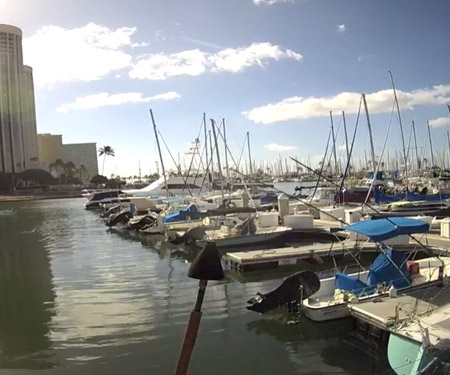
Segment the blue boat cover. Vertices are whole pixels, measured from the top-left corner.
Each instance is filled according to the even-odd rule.
[[[370,267],[369,271],[368,284],[365,283],[357,278],[341,273],[336,273],[335,278],[336,288],[347,291],[351,291],[358,295],[368,295],[374,293],[378,284],[384,283],[388,285],[392,284],[398,289],[404,288],[410,286],[409,271],[407,267],[405,253],[390,250],[385,253],[379,254]]]
[[[178,212],[168,215],[164,217],[164,222],[167,223],[175,222],[184,221],[188,220],[188,218],[195,219],[202,217],[202,216],[198,211],[196,205],[192,204],[192,205],[182,209]]]
[[[380,283],[385,283],[387,284],[392,283],[398,289],[404,288],[410,286],[409,277],[409,271],[406,262],[406,258],[403,252],[388,250],[385,255],[384,253],[379,254],[370,267],[369,276],[369,284],[375,286]]]
[[[336,273],[335,278],[336,288],[342,290],[346,291],[350,291],[358,295],[372,294],[375,290],[375,288],[368,285],[363,282],[357,278],[348,275],[343,273]]]
[[[374,188],[374,201],[377,203],[391,203],[400,201],[404,200],[409,201],[432,201],[432,202],[445,200],[450,198],[450,195],[446,194],[421,194],[415,193],[408,191],[405,195],[404,193],[395,195],[387,195],[385,194],[377,188]]]
[[[401,217],[394,217],[392,218],[387,218],[376,220],[361,221],[343,228],[339,228],[338,230],[346,230],[365,235],[376,242],[382,241],[404,234],[425,233],[429,231],[429,224],[425,221]]]

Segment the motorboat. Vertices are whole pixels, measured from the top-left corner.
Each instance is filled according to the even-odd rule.
[[[119,203],[119,196],[122,192],[119,190],[109,190],[105,191],[95,192],[91,194],[88,201],[85,205],[85,208],[89,210],[92,209],[98,209],[103,207],[103,205],[113,203]]]
[[[320,279],[320,289],[302,303],[302,308],[305,315],[313,321],[323,321],[342,318],[350,315],[349,304],[371,300],[388,294],[391,288],[403,292],[425,288],[442,282],[450,276],[450,258],[435,256],[428,256],[422,259],[414,258],[418,253],[417,248],[411,248],[409,254],[405,248],[400,251],[394,250],[393,245],[386,245],[387,241],[402,236],[428,232],[429,224],[424,221],[406,218],[387,218],[374,221],[364,221],[339,229],[357,233],[379,244],[380,253],[368,270],[362,268],[357,272],[349,274],[337,272],[334,276]]]

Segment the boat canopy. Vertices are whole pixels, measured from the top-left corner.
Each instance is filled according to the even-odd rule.
[[[429,224],[425,221],[401,217],[388,218],[375,220],[361,221],[346,227],[336,229],[339,230],[346,230],[362,234],[377,242],[386,240],[400,235],[407,234],[425,233],[429,231]]]

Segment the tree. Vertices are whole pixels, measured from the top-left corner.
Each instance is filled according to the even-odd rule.
[[[111,146],[104,146],[99,149],[99,156],[104,156],[102,166],[102,176],[104,173],[104,167],[106,156],[110,156],[114,157],[115,155],[114,149],[111,148]]]
[[[54,177],[48,172],[44,170],[40,169],[27,169],[18,175],[22,180],[27,181],[31,181],[41,185],[50,185],[54,183],[55,181]]]
[[[104,184],[108,182],[109,180],[105,176],[99,175],[95,175],[90,181],[91,183],[99,185],[100,184]]]

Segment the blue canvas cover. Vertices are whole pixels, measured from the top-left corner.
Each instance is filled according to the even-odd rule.
[[[405,253],[392,250],[388,250],[385,255],[384,253],[379,254],[370,267],[369,280],[370,285],[375,286],[380,283],[393,284],[398,289],[404,288],[409,286],[409,271],[407,267]],[[393,265],[396,264],[400,271]]]
[[[168,215],[164,217],[164,222],[167,223],[175,222],[184,221],[188,220],[188,218],[194,219],[199,218],[202,216],[198,211],[197,206],[193,204],[183,209],[182,209],[178,212]]]
[[[369,286],[360,280],[356,278],[343,273],[336,273],[335,278],[336,288],[342,290],[346,291],[350,291],[358,295],[363,294],[372,294],[376,288]]]
[[[429,225],[427,222],[419,220],[401,217],[394,217],[392,218],[386,218],[377,220],[361,221],[346,227],[337,229],[340,230],[346,230],[351,231],[365,235],[376,242],[383,241],[404,234],[425,233],[429,231]]]

